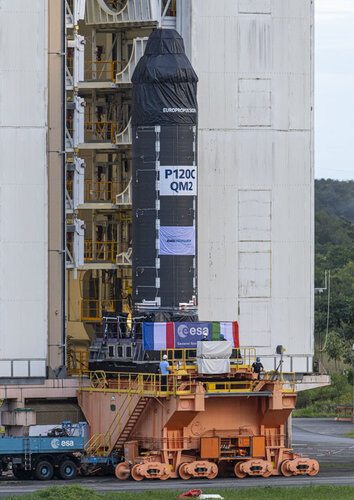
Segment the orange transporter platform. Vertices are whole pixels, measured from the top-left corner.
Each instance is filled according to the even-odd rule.
[[[173,370],[166,383],[159,374],[90,372],[89,379],[82,376],[79,393],[79,404],[90,426],[91,438],[86,447],[87,454],[106,457],[115,452],[122,457],[122,462],[117,465],[115,472],[118,479],[123,480],[131,477],[137,481],[156,478],[163,480],[170,478],[215,478],[218,474],[223,476],[233,474],[237,477],[283,475],[287,476],[307,474],[313,476],[319,472],[319,463],[315,460],[301,457],[285,447],[285,424],[295,405],[296,399],[294,374],[270,372],[263,374],[260,381],[252,372],[251,365],[254,350],[243,348],[238,350],[238,359],[231,360],[230,372],[222,375],[202,375],[198,373],[194,361],[178,353],[183,362],[176,363],[174,350],[168,353]]]

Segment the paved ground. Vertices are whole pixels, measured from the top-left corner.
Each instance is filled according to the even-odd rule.
[[[354,485],[354,439],[346,438],[345,434],[354,430],[354,423],[333,422],[333,419],[293,419],[293,444],[294,450],[319,460],[321,467],[320,473],[315,477],[299,477],[287,478],[283,477],[263,478],[246,478],[241,480],[233,478],[208,481],[191,480],[187,482],[179,480],[140,482],[128,481],[120,482],[113,477],[107,477],[79,478],[73,482],[100,492],[119,491],[136,491],[161,489],[178,490],[216,488],[244,488],[268,486],[285,486],[290,487],[294,486],[331,485]],[[34,481],[18,481],[12,480],[0,482],[0,496],[4,497],[12,495],[19,495],[46,488],[50,485],[62,485],[69,484],[62,481],[52,481],[48,484]]]

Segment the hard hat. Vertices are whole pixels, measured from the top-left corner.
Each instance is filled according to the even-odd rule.
[[[220,333],[219,338],[222,338],[220,339],[224,338],[224,334]]]
[[[260,361],[260,357],[256,357],[256,361]]]
[[[203,335],[204,337],[208,337],[208,333],[206,332],[204,332]]]
[[[167,360],[167,358],[168,358],[166,354],[163,355],[163,360]]]

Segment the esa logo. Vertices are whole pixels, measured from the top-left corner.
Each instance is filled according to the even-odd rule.
[[[59,439],[55,438],[56,439],[52,439],[51,443],[51,447],[54,449],[58,449],[60,445],[60,443]]]
[[[55,438],[51,440],[51,446],[53,449],[57,449],[60,447],[73,447],[74,445],[74,441],[72,440],[60,440],[57,438]]]
[[[201,336],[205,333],[209,334],[209,331],[208,326],[189,326],[186,324],[180,324],[177,328],[177,335],[182,339],[184,339],[189,336]]]

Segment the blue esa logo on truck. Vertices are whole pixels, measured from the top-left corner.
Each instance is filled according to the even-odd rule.
[[[60,447],[64,448],[67,447],[73,447],[74,445],[74,441],[72,440],[63,440],[56,438],[55,438],[51,440],[51,446],[53,449],[57,449]]]

